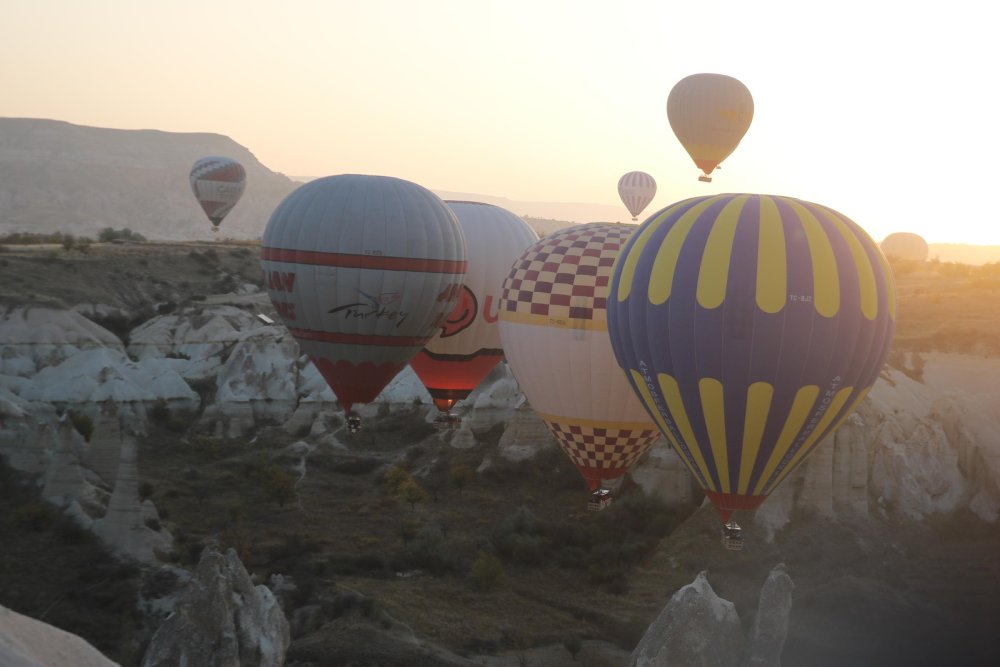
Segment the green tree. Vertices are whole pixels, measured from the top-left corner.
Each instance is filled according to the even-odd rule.
[[[460,462],[456,462],[450,467],[449,474],[449,481],[451,485],[459,491],[461,497],[463,489],[473,480],[473,472],[468,466]]]
[[[402,483],[397,492],[397,496],[401,499],[410,504],[411,509],[415,509],[416,504],[427,500],[428,495],[412,477]]]
[[[505,573],[502,563],[498,557],[490,553],[481,550],[477,558],[472,564],[471,573],[476,584],[480,589],[489,591],[497,588],[504,577]]]
[[[410,517],[405,517],[400,524],[400,536],[403,541],[404,547],[408,546],[411,540],[419,533],[421,526],[420,522],[415,519]]]
[[[283,508],[295,495],[295,479],[289,472],[279,465],[273,464],[267,466],[260,471],[259,476],[261,485],[267,497],[276,502]]]
[[[388,492],[392,495],[396,495],[399,491],[403,484],[412,479],[411,474],[404,468],[394,464],[385,474],[383,480],[386,486]]]

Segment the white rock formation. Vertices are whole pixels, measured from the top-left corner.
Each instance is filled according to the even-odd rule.
[[[113,491],[104,517],[93,523],[93,530],[115,553],[143,562],[156,563],[156,551],[169,551],[172,539],[166,529],[155,530],[145,524],[152,509],[140,505],[138,489],[137,443],[134,434],[124,433],[121,440],[121,454]]]
[[[47,428],[46,432],[51,433],[53,442],[50,446],[51,460],[45,476],[45,485],[43,489],[43,497],[61,506],[66,506],[83,494],[84,481],[80,465],[82,451],[84,447],[84,440],[72,426],[68,417],[64,417],[52,428]]]
[[[269,334],[274,335],[287,335],[283,328],[273,327],[269,328],[248,311],[228,305],[191,306],[174,313],[153,318],[133,330],[129,337],[129,353],[139,359],[171,357],[181,362],[178,371],[186,380],[202,380],[214,378],[223,362],[224,352],[249,335]]]
[[[67,404],[86,403],[101,403],[109,400],[117,403],[140,402],[151,402],[161,399],[190,407],[197,406],[200,401],[198,396],[172,367],[167,359],[148,359],[138,362],[131,361],[121,348],[104,347],[79,351],[61,362],[42,369],[27,382],[13,384],[13,391],[26,401]]]
[[[0,315],[0,376],[7,375],[30,377],[44,367],[59,364],[82,350],[106,348],[123,349],[122,342],[114,334],[74,311],[40,307],[16,307]]]
[[[552,434],[529,405],[525,404],[513,412],[506,428],[498,444],[498,452],[501,457],[511,461],[520,461],[532,458],[541,450],[558,446]]]
[[[0,604],[0,664],[4,667],[118,667],[117,664],[107,658],[82,638],[8,609]]]
[[[694,480],[684,463],[665,439],[660,438],[643,458],[631,468],[628,474],[647,494],[657,496],[671,506],[689,506],[698,501],[701,495],[696,493]]]
[[[289,625],[274,596],[267,587],[253,585],[246,570],[233,550],[228,550],[224,556],[216,551],[207,548],[201,558],[194,577],[182,593],[174,611],[160,626],[153,637],[142,663],[143,667],[175,667],[179,665],[206,667],[282,667],[290,641]]]
[[[783,564],[778,564],[770,573],[762,588],[759,600],[758,610],[749,639],[749,652],[743,667],[780,667],[782,653],[787,635],[794,585]]]
[[[697,575],[695,581],[678,590],[646,632],[634,650],[629,664],[633,667],[674,667],[680,665],[706,667],[735,667],[741,663],[744,641],[739,617],[732,603],[717,596],[708,581],[704,571]]]

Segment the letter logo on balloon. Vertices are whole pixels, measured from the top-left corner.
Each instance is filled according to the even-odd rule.
[[[468,287],[463,285],[458,299],[453,310],[448,315],[442,327],[441,337],[445,338],[456,335],[469,327],[475,319],[478,311],[478,304],[475,295]]]

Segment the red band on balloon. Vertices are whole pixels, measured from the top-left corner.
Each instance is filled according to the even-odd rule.
[[[262,260],[276,261],[307,265],[336,266],[334,267],[350,268],[454,274],[465,274],[467,262],[463,261],[371,255],[364,255],[297,250],[264,247],[262,251]]]
[[[724,523],[728,522],[733,511],[738,510],[754,510],[768,497],[765,495],[747,495],[729,494],[716,492],[706,489],[705,494],[716,509]]]

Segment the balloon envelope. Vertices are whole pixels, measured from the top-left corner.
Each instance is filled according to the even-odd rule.
[[[893,274],[878,247],[860,227],[832,209],[787,197],[729,194],[683,200],[652,215],[631,238],[614,270],[608,314],[610,337],[617,358],[637,395],[726,521],[734,509],[754,509],[830,433],[855,409],[876,380],[891,346],[896,308]]]
[[[898,232],[889,235],[881,242],[880,246],[884,254],[888,257],[896,259],[922,262],[927,260],[929,253],[928,243],[920,236],[914,233]]]
[[[626,379],[616,365],[608,335],[606,309],[611,269],[619,250],[636,226],[595,223],[569,227],[544,238],[531,246],[511,268],[501,296],[500,327],[503,349],[514,376],[531,405],[578,468],[592,490],[598,487],[603,479],[618,479],[659,437],[658,431],[628,387]]]
[[[262,266],[268,291],[278,314],[334,392],[347,413],[353,403],[370,402],[434,334],[456,302],[465,270],[465,246],[460,227],[450,209],[431,191],[405,180],[380,176],[342,175],[313,180],[294,191],[276,207],[263,235]]]
[[[745,85],[735,78],[720,74],[702,73],[690,75],[679,81],[670,91],[667,102],[668,121],[677,138],[699,168],[707,176],[727,157],[733,152],[750,126],[754,111],[753,98]]]
[[[499,329],[497,324],[500,290],[512,263],[537,239],[537,235],[521,218],[498,206],[474,202],[445,201],[460,223],[466,243],[467,270],[461,293],[455,306],[437,333],[409,363],[430,393],[438,409],[444,412],[450,410],[454,403],[467,397],[503,357]]]
[[[195,196],[214,228],[218,226],[240,199],[245,188],[246,175],[243,166],[232,158],[213,156],[198,159],[192,167],[189,176],[189,182]]]
[[[656,182],[649,174],[639,171],[633,171],[623,175],[618,182],[618,190],[620,197],[635,221],[640,213],[645,209],[655,196],[656,190]]]

